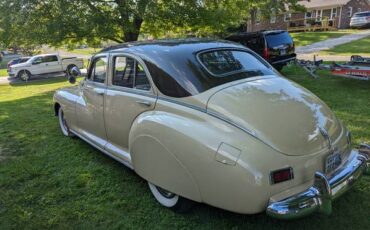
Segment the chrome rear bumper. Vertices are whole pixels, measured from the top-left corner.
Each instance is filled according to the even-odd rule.
[[[293,219],[302,217],[317,212],[327,214],[331,214],[332,210],[332,201],[351,188],[355,181],[359,179],[363,173],[369,173],[369,164],[370,160],[369,155],[365,152],[361,152],[353,149],[347,161],[328,178],[322,173],[316,172],[314,176],[314,185],[304,191],[277,202],[270,202],[266,211],[269,216],[280,219]]]

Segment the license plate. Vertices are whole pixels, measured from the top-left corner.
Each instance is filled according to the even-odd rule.
[[[325,172],[328,173],[329,173],[333,171],[340,165],[342,161],[341,156],[339,153],[335,153],[330,155],[326,158],[325,167]]]
[[[286,49],[282,49],[281,51],[280,49],[280,55],[285,55],[287,53]]]

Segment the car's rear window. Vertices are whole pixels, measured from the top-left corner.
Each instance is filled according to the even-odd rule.
[[[288,32],[280,32],[278,33],[271,33],[266,35],[266,40],[269,47],[276,47],[282,45],[289,44],[293,43],[293,41]]]
[[[250,53],[245,51],[233,50],[214,50],[201,53],[198,56],[200,61],[204,67],[209,73],[215,77],[225,77],[238,75],[242,78],[270,74],[269,67],[258,59],[254,55]]]
[[[363,17],[370,16],[370,12],[364,12],[362,13],[357,13],[353,16],[356,17]]]

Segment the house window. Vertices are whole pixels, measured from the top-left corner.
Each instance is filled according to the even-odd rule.
[[[291,13],[286,13],[284,16],[284,22],[287,22],[291,20]]]
[[[333,19],[337,17],[337,8],[332,8],[331,10],[331,14],[330,19]]]
[[[347,15],[348,17],[352,17],[353,9],[353,7],[348,7]]]
[[[271,24],[276,23],[276,13],[274,12],[271,13],[270,22]]]
[[[310,12],[306,12],[305,15],[305,19],[309,19],[312,18],[312,11],[308,11]]]
[[[362,10],[363,9],[359,8],[358,7],[357,12],[361,12]]]

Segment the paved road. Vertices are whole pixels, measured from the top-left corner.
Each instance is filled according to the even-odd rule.
[[[315,54],[316,56],[316,60],[330,61],[337,62],[346,62],[350,61],[350,56],[334,55],[318,55],[314,53],[309,53],[311,54],[297,54],[297,59],[309,60],[313,61],[314,57]]]
[[[30,82],[34,82],[47,79],[54,78],[58,78],[65,77],[67,81],[66,73],[57,73],[55,74],[50,74],[39,76],[34,76],[28,81]],[[18,78],[2,77],[0,77],[0,85],[9,84],[13,84],[22,83],[23,81]],[[87,69],[82,69],[81,72],[82,76],[85,76],[87,71],[85,70]]]
[[[341,37],[337,38],[330,39],[323,41],[311,44],[311,45],[297,47],[296,49],[296,53],[299,54],[308,54],[330,49],[336,46],[347,43],[364,38],[368,36],[370,36],[370,30],[362,30],[360,32],[348,35],[345,35]]]

